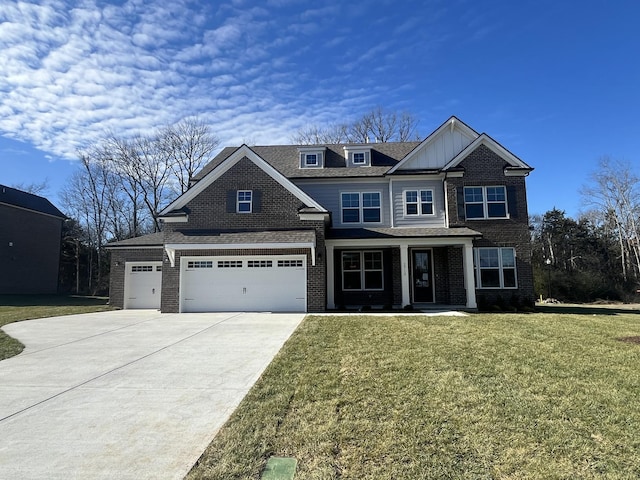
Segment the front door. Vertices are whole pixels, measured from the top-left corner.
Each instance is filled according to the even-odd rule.
[[[434,300],[433,280],[431,260],[431,250],[412,250],[412,294],[414,303],[432,303]]]

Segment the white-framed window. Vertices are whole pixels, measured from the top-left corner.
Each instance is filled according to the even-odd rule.
[[[404,192],[405,206],[405,216],[428,215],[434,215],[433,196],[433,190],[408,190]]]
[[[342,253],[342,282],[343,290],[351,291],[370,290],[383,290],[384,286],[383,275],[383,256],[381,251],[348,251]]]
[[[464,187],[464,193],[465,215],[466,219],[508,218],[506,186],[472,186],[470,187]]]
[[[308,154],[304,154],[304,162],[305,166],[309,167],[313,167],[318,166],[318,155],[315,153],[306,153]]]
[[[517,288],[516,257],[514,248],[510,247],[483,247],[474,249],[474,262],[476,277],[476,283],[478,288],[492,289],[506,289]]]
[[[381,223],[381,192],[343,192],[341,196],[342,224]]]
[[[237,210],[236,208],[237,213],[252,213],[252,190],[238,190],[237,193]]]
[[[366,157],[364,152],[354,152],[353,155],[353,164],[356,165],[362,165],[366,164]]]
[[[299,168],[303,169],[306,168],[323,168],[324,164],[324,158],[326,147],[315,146],[313,147],[302,147],[298,149],[299,153]]]

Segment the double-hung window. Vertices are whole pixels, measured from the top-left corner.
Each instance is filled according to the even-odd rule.
[[[237,210],[236,208],[237,213],[252,213],[252,190],[238,190],[237,193]]]
[[[504,247],[502,248],[479,248],[475,249],[475,255],[476,279],[478,288],[517,288],[515,250],[510,247]]]
[[[465,215],[467,219],[507,218],[507,198],[505,186],[475,186],[471,187],[464,187],[464,193]]]
[[[405,192],[405,216],[422,215],[432,215],[434,211],[433,206],[433,190],[409,190]]]
[[[342,224],[381,223],[381,196],[380,192],[350,192],[341,194]]]
[[[383,263],[382,252],[378,251],[351,251],[342,253],[342,270],[343,290],[383,290]]]

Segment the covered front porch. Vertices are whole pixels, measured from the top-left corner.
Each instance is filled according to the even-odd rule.
[[[326,240],[327,288],[327,310],[368,306],[375,308],[403,308],[410,305],[417,309],[441,308],[448,306],[473,310],[477,308],[473,260],[473,239],[481,236],[478,232],[465,228],[381,228],[377,229],[333,229]]]

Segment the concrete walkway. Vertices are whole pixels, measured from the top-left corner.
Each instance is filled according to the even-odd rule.
[[[115,311],[28,321],[6,325],[3,330],[26,345],[25,351],[17,356],[0,362],[0,479],[182,479],[305,315],[299,314],[215,313],[209,314],[161,314],[155,311]]]

